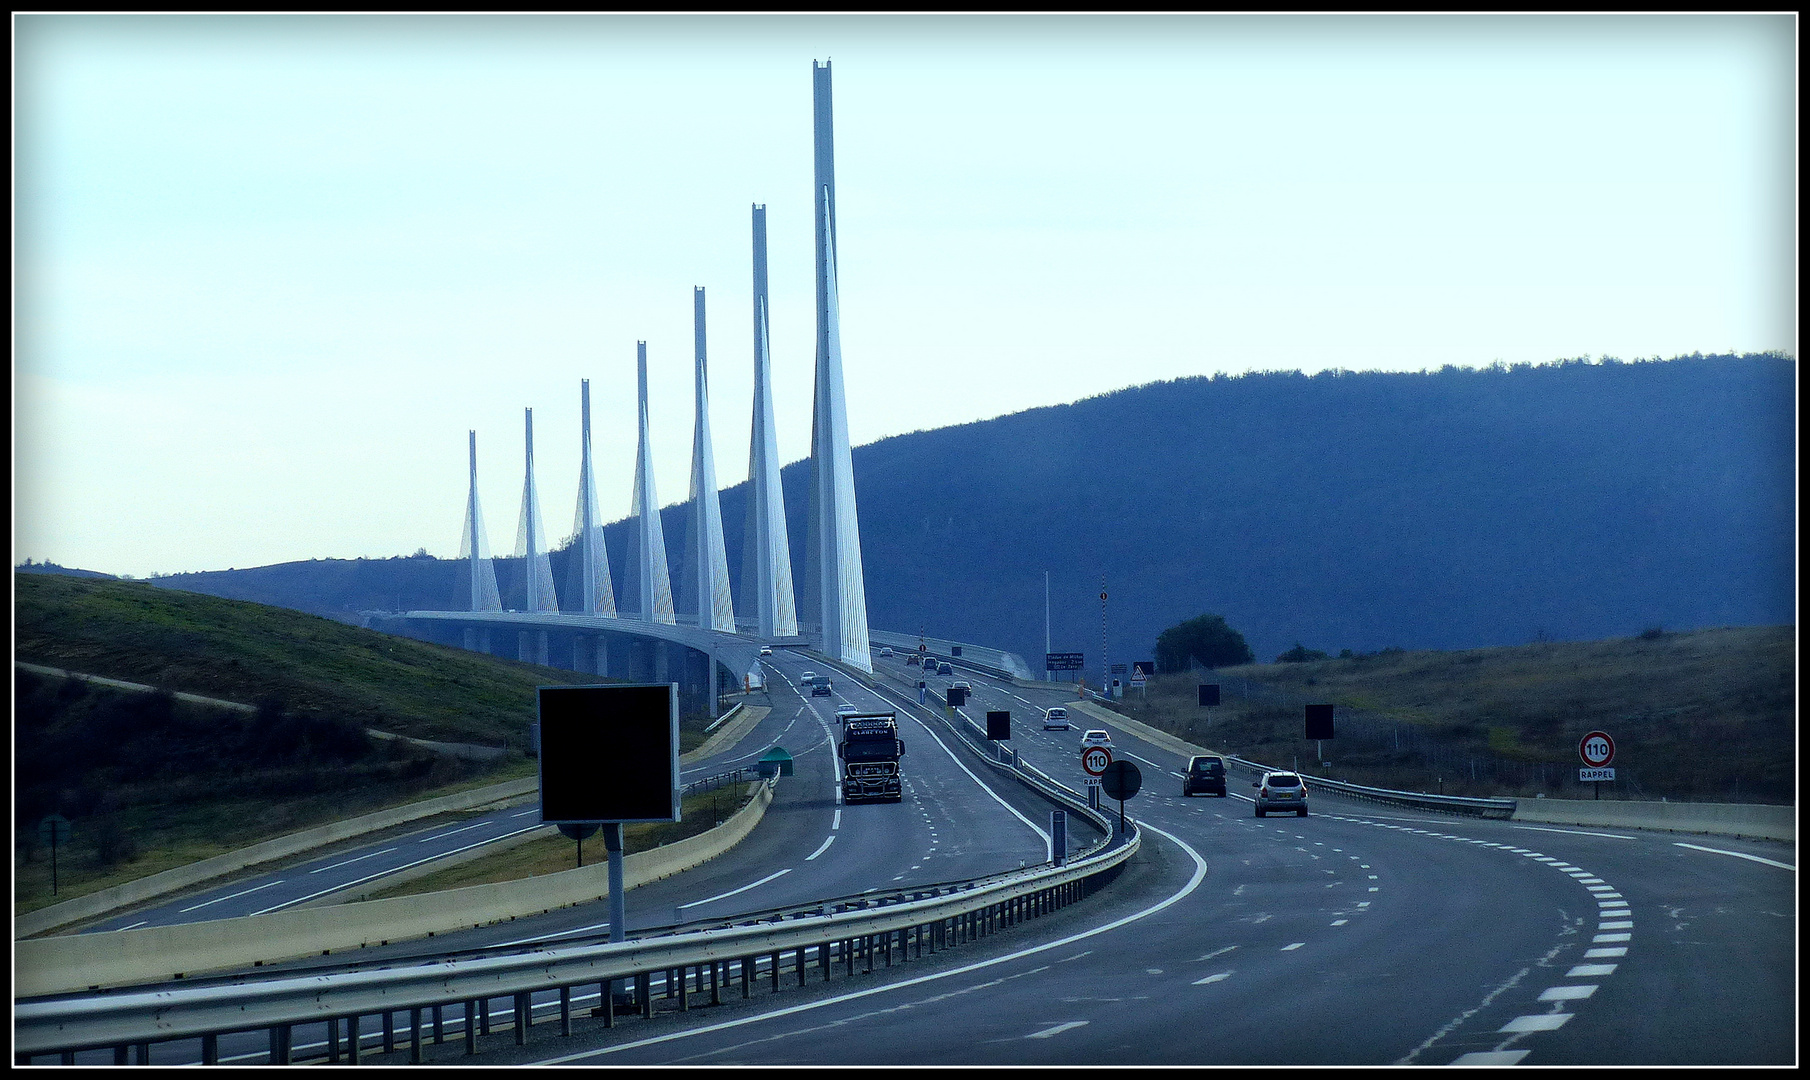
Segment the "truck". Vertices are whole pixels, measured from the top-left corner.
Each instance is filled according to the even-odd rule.
[[[902,802],[902,778],[900,761],[905,751],[903,741],[899,738],[897,716],[894,712],[853,713],[842,718],[842,731],[837,753],[844,763],[843,801],[850,804],[860,801],[881,801]]]

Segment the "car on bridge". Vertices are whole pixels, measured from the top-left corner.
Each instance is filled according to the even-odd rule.
[[[769,646],[762,646],[759,651],[759,655],[763,657],[772,656],[773,654],[773,649]]]
[[[950,690],[958,690],[968,695],[973,694],[973,688],[971,684],[964,680],[954,680],[950,686]]]
[[[1214,794],[1220,797],[1228,797],[1224,759],[1214,754],[1190,757],[1182,784],[1182,795],[1187,797],[1200,793]]]
[[[947,662],[940,662],[938,665],[937,674],[946,676],[954,674],[953,666]]]
[[[816,677],[816,673],[812,670],[807,669],[801,673],[800,679],[802,685],[810,685]]]
[[[1252,785],[1259,790],[1255,800],[1255,817],[1264,817],[1270,811],[1294,812],[1301,817],[1308,817],[1307,791],[1300,776],[1291,772],[1274,771],[1264,773],[1261,779]]]
[[[833,683],[830,677],[826,675],[815,675],[811,681],[811,696],[829,696],[833,694]]]
[[[887,658],[891,658],[894,654],[891,647],[883,647],[880,651],[880,656]]]
[[[1071,727],[1066,707],[1056,706],[1046,710],[1043,722],[1043,730],[1070,730]]]
[[[917,653],[908,653],[906,657],[906,664],[909,666],[919,666],[922,662],[922,657]]]

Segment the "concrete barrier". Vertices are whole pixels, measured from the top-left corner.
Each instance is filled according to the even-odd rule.
[[[609,894],[607,861],[591,866],[514,881],[320,908],[282,911],[259,916],[103,933],[55,936],[14,943],[15,998],[143,983],[349,950],[489,924],[605,898]],[[624,886],[629,889],[681,872],[728,851],[758,825],[772,797],[772,787],[764,781],[753,786],[753,799],[722,825],[683,841],[624,857]]]
[[[1796,806],[1673,802],[1522,799],[1512,820],[1531,822],[1645,829],[1778,840],[1790,843],[1795,841]]]

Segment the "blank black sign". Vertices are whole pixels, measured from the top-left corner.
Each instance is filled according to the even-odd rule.
[[[1204,707],[1217,707],[1220,703],[1220,686],[1216,684],[1199,684],[1199,706]]]
[[[1010,711],[990,710],[987,714],[987,738],[991,741],[1002,741],[1010,739]]]
[[[541,821],[566,824],[680,820],[677,695],[676,684],[539,687]]]
[[[1334,729],[1333,720],[1334,706],[1330,704],[1308,704],[1305,708],[1305,739],[1330,739],[1334,737]]]

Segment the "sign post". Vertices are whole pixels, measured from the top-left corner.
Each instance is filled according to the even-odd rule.
[[[71,833],[71,823],[60,814],[52,814],[41,820],[39,827],[39,835],[40,841],[47,844],[51,850],[53,897],[57,894],[58,884],[57,853],[59,847],[68,843]]]
[[[1580,769],[1580,782],[1590,782],[1593,786],[1593,798],[1600,800],[1600,783],[1614,781],[1614,769],[1606,767],[1614,760],[1615,746],[1612,738],[1604,731],[1594,730],[1583,736],[1579,744],[1579,754],[1586,768]]]
[[[1120,801],[1118,831],[1121,836],[1125,834],[1124,801],[1134,796],[1141,789],[1141,771],[1130,761],[1117,761],[1108,765],[1101,777],[1101,785],[1106,795]]]
[[[537,689],[541,821],[564,826],[602,826],[609,865],[610,941],[626,941],[627,926],[623,893],[623,822],[681,820],[677,683],[585,686],[542,686]]]

